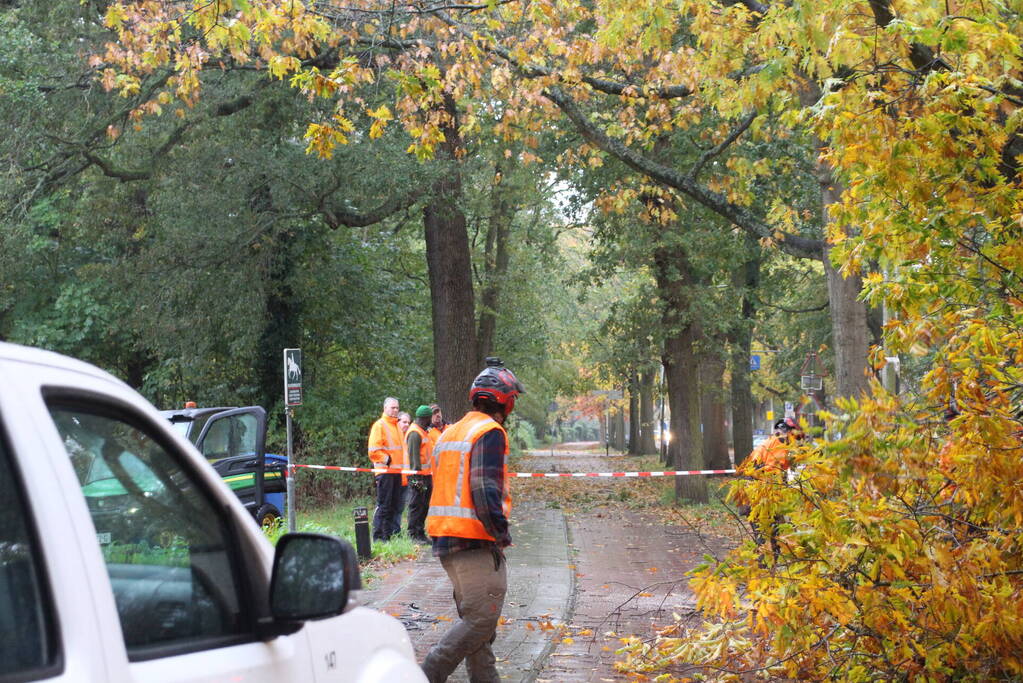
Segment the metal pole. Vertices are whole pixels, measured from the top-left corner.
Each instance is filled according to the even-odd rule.
[[[897,393],[897,377],[896,370],[897,356],[889,356],[887,348],[885,351],[885,357],[886,363],[882,370],[882,384],[886,391],[892,394]],[[888,303],[882,302],[882,329],[886,329],[891,317]]]
[[[371,559],[372,554],[368,516],[368,511],[366,507],[356,507],[353,511],[357,553],[360,558],[366,560]]]
[[[293,408],[287,406],[286,411],[287,455],[288,475],[286,479],[286,503],[288,519],[288,526],[289,532],[296,532],[296,527],[295,495],[294,482],[294,472],[291,467],[293,462],[293,435],[292,424]]]

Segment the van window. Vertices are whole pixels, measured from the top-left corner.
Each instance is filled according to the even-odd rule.
[[[203,455],[212,462],[227,458],[237,457],[241,455],[251,456],[255,454],[258,429],[258,421],[255,415],[247,413],[224,417],[214,417],[215,421],[211,425],[203,440],[202,447]]]
[[[164,653],[215,647],[245,632],[246,624],[227,522],[193,474],[146,432],[116,417],[57,404],[49,408],[71,459],[82,464],[75,465],[109,573],[129,659],[144,659]]]
[[[4,501],[4,513],[0,528],[0,635],[0,679],[25,681],[52,675],[58,654],[52,609],[47,598],[39,549],[33,536],[29,510],[8,452],[0,437],[0,501]]]

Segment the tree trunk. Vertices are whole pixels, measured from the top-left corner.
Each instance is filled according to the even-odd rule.
[[[677,470],[704,470],[702,440],[700,430],[700,383],[695,347],[695,331],[690,316],[687,287],[692,282],[686,257],[681,251],[658,249],[655,255],[656,278],[661,297],[665,304],[663,319],[665,334],[663,357],[671,415],[669,454],[671,463]],[[675,476],[675,489],[676,501],[683,499],[701,503],[708,502],[706,479],[701,475]]]
[[[296,235],[290,231],[279,231],[273,234],[273,247],[263,251],[267,260],[264,269],[268,281],[264,288],[267,293],[265,304],[266,315],[256,351],[255,378],[259,391],[258,400],[271,414],[284,403],[282,378],[283,366],[282,353],[284,348],[300,346],[299,304],[291,283],[295,265]],[[256,213],[271,213],[275,210],[268,183],[262,183],[251,193],[250,204]]]
[[[730,465],[726,424],[726,393],[724,383],[725,360],[722,354],[716,351],[709,351],[701,356],[700,374],[702,433],[704,461],[708,469],[728,469]]]
[[[867,372],[870,335],[867,319],[866,304],[858,299],[863,283],[859,275],[844,276],[832,265],[830,257],[831,246],[827,245],[824,250],[823,261],[827,282],[835,357],[835,379],[836,395],[843,397],[857,397],[867,391],[869,385]],[[830,167],[819,161],[818,166],[823,198],[825,220],[831,222],[829,207],[840,200],[842,190],[834,179]]]
[[[478,354],[480,359],[493,354],[498,306],[503,282],[507,274],[509,262],[508,238],[515,209],[508,200],[506,188],[500,184],[500,179],[508,174],[499,161],[495,170],[495,178],[491,187],[491,208],[485,242],[484,273],[483,290],[481,294],[481,309],[479,315]]]
[[[614,438],[612,442],[612,447],[620,453],[625,452],[626,446],[626,441],[625,436],[626,432],[625,423],[625,411],[623,406],[617,406],[614,410],[613,418],[614,426]]]
[[[629,417],[628,422],[629,428],[628,451],[628,455],[636,455],[640,454],[640,425],[641,421],[640,406],[640,390],[639,381],[637,373],[633,372],[630,376],[629,383]]]
[[[741,300],[741,320],[733,329],[729,336],[731,351],[731,391],[733,464],[738,464],[752,451],[753,427],[753,404],[751,388],[750,366],[752,331],[756,311],[753,294],[759,285],[760,259],[760,248],[755,240],[748,238],[747,244],[752,253],[742,268],[736,272],[733,281],[736,289],[742,291]]]
[[[463,195],[460,164],[455,153],[461,142],[458,132],[456,104],[450,95],[445,95],[444,108],[447,115],[443,129],[445,141],[441,143],[438,156],[446,160],[449,168],[433,185],[430,198],[424,208],[426,251],[431,294],[434,350],[434,371],[438,401],[449,421],[459,420],[469,408],[468,390],[481,365],[477,352],[473,285],[471,273],[471,260],[465,215],[462,210]]]
[[[640,443],[638,453],[643,454],[657,454],[657,444],[655,438],[655,428],[658,417],[655,413],[655,409],[653,397],[654,391],[655,372],[651,370],[639,374],[640,396],[639,424]]]

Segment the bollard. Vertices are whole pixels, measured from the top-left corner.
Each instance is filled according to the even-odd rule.
[[[356,546],[358,556],[363,559],[371,559],[371,546],[367,507],[356,507],[354,511]]]

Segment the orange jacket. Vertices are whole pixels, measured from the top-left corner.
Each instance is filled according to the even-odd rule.
[[[740,466],[739,471],[762,468],[773,471],[782,471],[788,469],[790,465],[789,450],[790,446],[788,442],[776,436],[771,436],[768,440],[755,448]]]
[[[434,537],[447,536],[495,541],[477,517],[470,487],[470,463],[472,447],[485,434],[494,429],[505,431],[503,427],[488,415],[471,410],[461,421],[447,427],[434,447],[434,485],[426,525],[427,534]],[[505,489],[503,505],[505,517],[510,515],[511,503],[506,462],[504,468]],[[509,454],[506,431],[505,457]]]
[[[397,417],[389,417],[383,414],[372,426],[369,437],[368,444],[369,459],[377,466],[385,466],[398,469],[402,468],[405,461],[404,441],[397,423]]]
[[[420,443],[419,452],[420,464],[419,469],[426,475],[432,474],[433,462],[432,451],[433,453],[433,439],[430,434],[417,424],[413,422],[406,433],[406,453],[409,453],[408,442],[408,438],[411,433],[415,432],[420,435]],[[409,461],[411,465],[411,457]]]

